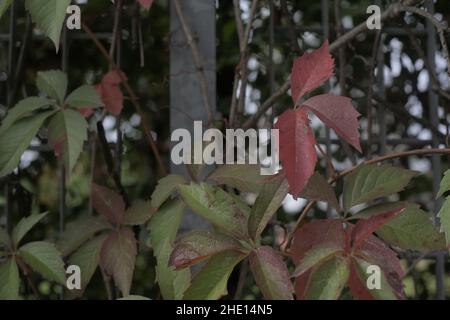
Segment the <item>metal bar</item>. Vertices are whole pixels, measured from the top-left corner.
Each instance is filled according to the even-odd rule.
[[[297,26],[295,29],[296,32],[311,32],[320,34],[323,30],[323,26]],[[404,29],[400,28],[390,27],[386,27],[388,28],[383,28],[383,33],[390,35],[401,36],[407,36],[407,33]],[[427,35],[426,29],[416,28],[411,30],[414,35],[426,37]],[[276,26],[275,29],[276,32],[285,32],[287,31],[285,26]],[[343,28],[343,32],[345,33],[352,30],[352,28]]]
[[[13,98],[10,92],[13,86],[15,70],[16,63],[15,62],[15,47],[16,37],[17,3],[13,1],[10,8],[10,21],[8,38],[9,42],[8,53],[8,64],[7,95],[7,107],[11,108],[13,104]],[[11,221],[12,209],[13,196],[12,189],[13,187],[8,180],[5,185],[5,226],[7,231],[11,233],[12,225]]]
[[[383,49],[384,35],[382,34],[380,39],[380,43],[378,48],[377,59],[377,76],[376,74],[377,90],[378,95],[384,102],[386,96],[384,82],[384,54]],[[386,109],[384,104],[379,104],[378,107],[379,137],[380,141],[379,148],[379,154],[383,156],[386,152],[386,145],[385,143],[387,134],[386,123]],[[375,2],[376,5],[381,6],[383,1],[377,0]]]
[[[426,19],[426,29],[428,34],[427,41],[427,58],[429,63],[432,68],[429,72],[435,72],[435,57],[437,49],[437,40],[435,27],[434,26],[429,19]],[[445,271],[444,258],[442,255],[438,255],[436,259],[436,265],[435,269],[436,277],[436,299],[441,300],[445,300],[445,294],[444,279]],[[437,127],[439,123],[438,106],[438,95],[429,87],[428,95],[429,115],[431,124]],[[441,157],[435,155],[432,157],[433,177],[433,195],[438,193],[441,177],[442,168],[441,161]],[[438,224],[439,220],[437,213],[442,204],[442,200],[437,200],[432,207],[435,214],[435,223]],[[428,12],[433,13],[434,11],[434,5],[432,0],[426,0],[425,5]],[[435,134],[432,136],[433,144],[432,142],[433,147],[439,147],[439,142]]]
[[[64,163],[61,158],[59,169],[59,186],[58,190],[59,202],[59,233],[60,239],[64,233],[65,219],[67,209],[66,202],[66,169]],[[67,28],[64,25],[61,37],[61,68],[63,72],[67,72],[68,68],[69,53],[68,36]],[[65,287],[61,286],[60,300],[64,300],[64,288]]]

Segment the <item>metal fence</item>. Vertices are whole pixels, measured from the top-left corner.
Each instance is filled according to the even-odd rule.
[[[15,78],[21,71],[23,50],[27,50],[28,36],[34,40],[42,40],[39,36],[33,36],[30,31],[21,38],[16,29],[18,6],[23,4],[19,1],[13,1],[10,10],[10,21],[8,33],[0,34],[0,41],[8,44],[7,94],[6,105],[10,109],[14,104],[12,91],[18,89],[14,87]],[[371,139],[363,140],[362,144],[375,144],[379,155],[385,154],[388,147],[402,145],[412,148],[432,146],[430,147],[439,147],[444,139],[434,132],[431,139],[423,140],[412,138],[402,138],[392,139],[387,137],[386,117],[390,111],[382,102],[376,108],[378,131]],[[330,10],[335,1],[327,0],[321,0],[321,10],[322,14],[320,27],[314,26],[293,26],[296,33],[308,31],[320,34],[325,38],[329,38],[330,28],[335,23],[330,20]],[[435,28],[430,21],[426,21],[426,29],[415,29],[410,31],[416,36],[426,38],[426,55],[429,65],[434,67],[435,62],[434,58],[437,50],[437,37]],[[433,253],[418,258],[428,258],[436,260],[435,269],[436,299],[445,299],[445,291],[444,282],[446,253]],[[71,38],[91,41],[84,34],[68,32],[63,28],[61,47],[61,69],[66,72],[70,66],[69,59],[69,54]],[[65,175],[64,167],[59,167],[59,233],[64,232],[64,221],[67,214]],[[287,32],[286,27],[277,25],[274,16],[274,5],[280,1],[268,0],[268,6],[270,10],[269,25],[269,57],[273,57],[274,44],[276,40],[276,31],[282,30]],[[431,88],[428,92],[428,105],[429,113],[427,122],[431,127],[438,128],[439,124],[439,116],[438,112],[439,96]],[[11,230],[12,198],[12,184],[6,178],[3,182],[4,186],[6,228]],[[441,159],[437,154],[432,157],[433,194],[437,193],[442,173],[442,166]],[[379,36],[381,43],[387,33],[406,38],[407,34],[403,28],[387,27],[382,29]],[[327,153],[331,153],[331,146],[341,144],[340,140],[332,138],[328,129],[324,137],[319,138],[319,142],[326,146]],[[378,72],[376,78],[377,87],[375,93],[380,100],[384,100],[385,94],[383,72]],[[271,94],[276,90],[273,59],[271,58],[267,67]],[[378,70],[382,70],[385,62],[381,46],[378,47],[376,66]],[[121,46],[120,36],[116,42],[116,63],[120,66]],[[119,139],[114,149],[117,151],[118,166],[120,166],[121,139]],[[425,5],[429,12],[433,12],[434,5],[432,0],[426,0]],[[101,39],[111,39],[113,33],[98,33],[97,36]],[[436,213],[441,205],[441,201],[435,201],[431,209]],[[50,151],[49,147],[44,146],[33,149],[43,152]],[[406,257],[410,262],[418,256],[416,255]],[[381,5],[382,0],[375,0],[375,4]],[[343,59],[342,51],[340,52],[337,59]],[[16,47],[17,43],[21,45],[19,49]],[[346,32],[343,28],[340,32]],[[429,72],[435,72],[432,68]],[[120,130],[119,124],[116,130]],[[29,18],[27,24],[31,23]],[[120,131],[117,136],[121,136]],[[438,223],[437,216],[435,222]]]

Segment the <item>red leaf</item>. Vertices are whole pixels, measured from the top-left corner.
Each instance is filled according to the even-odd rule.
[[[127,80],[127,78],[125,74],[121,71],[115,70],[111,70],[103,77],[102,82],[103,84],[114,85],[118,85],[122,83],[123,82],[122,79]],[[120,75],[119,73],[120,71]]]
[[[306,298],[306,290],[308,286],[310,276],[313,274],[312,270],[309,270],[295,278],[294,288],[297,300],[305,300]]]
[[[372,296],[360,277],[359,273],[357,269],[356,262],[352,259],[351,263],[350,264],[350,272],[348,281],[348,285],[351,292],[354,298],[360,300],[374,300],[374,297]]]
[[[307,114],[305,109],[300,108],[296,110],[287,110],[279,117],[277,122],[274,127],[280,130],[280,158],[290,186],[290,192],[295,199],[306,185],[308,181],[313,174],[317,158],[315,147],[315,140],[313,132],[309,126]]]
[[[94,109],[90,108],[81,108],[76,110],[86,118],[88,118],[94,113]]]
[[[359,128],[358,118],[360,115],[353,106],[350,98],[341,96],[336,96],[332,94],[321,94],[313,97],[304,102],[303,106],[309,109],[316,114],[318,118],[322,121],[329,127],[335,130],[337,134],[360,152],[361,152]]]
[[[325,41],[322,47],[309,53],[305,53],[294,62],[291,74],[291,89],[293,101],[297,105],[303,95],[315,89],[321,85],[333,75],[334,64],[334,60],[329,53],[329,48],[328,41]]]
[[[121,196],[115,192],[107,188],[98,185],[93,182],[91,191],[92,203],[93,208],[99,213],[106,217],[110,221],[115,224],[120,225],[123,223],[125,214],[125,204]]]
[[[405,208],[404,206],[396,209],[388,212],[372,216],[368,219],[364,220],[365,219],[360,219],[356,224],[351,233],[351,243],[353,252],[359,248],[359,247],[376,229],[385,224],[390,220],[400,214]]]
[[[120,75],[118,70],[112,70],[107,73],[102,79],[101,83],[95,87],[105,105],[106,110],[115,115],[119,115],[123,108],[123,103],[124,99],[123,94],[119,86],[123,82],[122,78],[126,80],[126,77],[124,73],[120,71],[121,73]]]
[[[270,300],[292,300],[293,287],[290,278],[289,272],[281,256],[272,248],[268,246],[262,246],[254,250],[250,255],[250,270],[252,271],[255,281],[263,294],[264,298]]]
[[[141,5],[144,8],[148,10],[150,9],[154,1],[155,0],[138,0],[138,1]]]

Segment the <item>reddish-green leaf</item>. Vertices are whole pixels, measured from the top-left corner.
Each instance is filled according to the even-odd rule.
[[[317,246],[307,251],[305,255],[300,261],[297,265],[294,272],[292,276],[295,277],[302,275],[313,267],[320,264],[338,254],[343,253],[343,249],[331,243],[325,243],[327,244]]]
[[[354,298],[360,300],[371,300],[375,299],[384,300],[395,300],[404,298],[403,292],[392,288],[385,273],[380,269],[380,288],[369,289],[367,285],[367,279],[371,274],[367,272],[368,268],[372,264],[362,259],[357,258],[353,258],[350,267],[350,274],[348,282],[350,290]]]
[[[290,188],[290,192],[296,199],[304,188],[310,178],[313,174],[317,158],[314,135],[309,125],[308,117],[305,109],[300,108],[296,110],[286,110],[278,119],[275,128],[280,130],[280,156],[286,176],[288,180]]]
[[[317,172],[315,172],[311,177],[308,182],[306,186],[300,194],[299,197],[304,198],[310,200],[319,201],[323,201],[327,202],[334,208],[339,212],[340,210],[340,206],[333,189],[327,181],[322,175]]]
[[[313,97],[304,102],[302,106],[307,108],[313,112],[317,117],[329,127],[333,129],[339,136],[359,151],[362,152],[360,144],[360,139],[358,118],[360,115],[353,106],[350,98],[331,94],[321,94]]]
[[[124,220],[125,212],[125,204],[122,197],[117,193],[105,187],[92,183],[91,195],[92,199],[92,204],[95,210],[99,213],[106,217],[109,221],[118,225],[122,224]]]
[[[321,220],[315,220],[305,225],[297,230],[294,235],[291,250],[293,255],[294,263],[298,264],[308,251],[320,245],[330,244],[333,246],[344,249],[345,245],[345,236],[342,221],[330,219],[325,219]]]
[[[128,228],[121,228],[123,229],[113,231],[104,242],[101,250],[100,261],[102,267],[108,275],[112,276],[116,285],[121,291],[123,296],[129,295],[134,271],[137,251],[136,239],[135,238],[132,229]]]
[[[397,216],[403,211],[405,207],[400,207],[390,211],[370,217],[369,219],[363,220],[359,220],[356,224],[352,232],[351,238],[352,250],[357,250],[362,243],[364,241],[377,229],[381,226],[385,224],[390,220]]]
[[[141,225],[148,221],[152,215],[154,211],[151,208],[151,206],[150,201],[137,200],[130,208],[129,207],[125,213],[125,215],[124,224],[129,225]]]
[[[183,235],[178,238],[175,244],[168,264],[177,268],[182,268],[193,265],[211,256],[227,250],[235,249],[236,250],[242,249],[239,243],[228,237],[215,232],[212,232],[204,230],[196,230]]]
[[[325,41],[319,49],[304,54],[294,62],[291,74],[291,85],[292,97],[295,104],[298,105],[303,95],[315,89],[321,85],[333,75],[334,61],[329,52],[329,46],[328,41]]]
[[[147,10],[149,10],[151,7],[154,1],[155,0],[138,0],[138,1],[143,8]]]
[[[293,256],[293,261],[297,266],[303,260],[308,251],[319,246],[330,245],[344,250],[345,246],[345,235],[342,220],[324,219],[322,220],[315,220],[305,225],[297,230],[294,235],[291,249]],[[311,271],[307,271],[295,278],[295,290],[297,299],[305,299],[305,295],[307,286],[312,273]]]
[[[269,300],[291,300],[293,299],[292,295],[293,289],[288,270],[280,255],[272,248],[268,246],[262,246],[250,254],[250,268],[257,284],[265,298]]]

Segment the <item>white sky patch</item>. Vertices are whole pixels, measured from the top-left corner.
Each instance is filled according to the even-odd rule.
[[[292,196],[293,195],[288,194],[282,203],[284,211],[289,214],[295,214],[299,213],[306,204],[307,200],[300,198],[299,197],[296,201]]]
[[[420,92],[424,92],[427,91],[429,84],[429,78],[428,71],[424,69],[419,73],[418,77],[418,81],[417,85],[418,89]]]
[[[421,172],[428,172],[430,169],[431,171],[431,164],[429,160],[424,158],[410,157],[408,159],[409,166],[411,170],[415,170]]]

